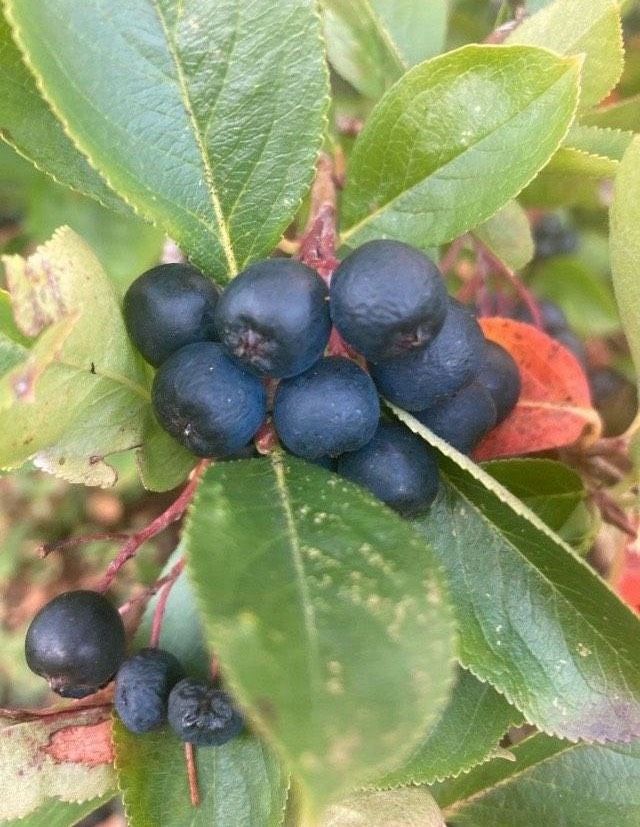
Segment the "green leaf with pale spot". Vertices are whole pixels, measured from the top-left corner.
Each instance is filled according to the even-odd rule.
[[[189,516],[184,537],[189,566],[212,647],[220,659],[223,674],[257,726],[274,741],[299,784],[305,809],[312,815],[337,796],[399,763],[445,704],[452,677],[454,641],[450,610],[429,548],[407,523],[359,488],[323,470],[294,458],[277,454],[269,458],[221,464],[207,471]]]
[[[525,212],[516,201],[510,201],[503,208],[473,231],[475,236],[498,258],[514,270],[520,269],[530,262],[534,254],[534,245],[529,220]]]
[[[457,681],[448,704],[436,725],[402,766],[388,774],[375,785],[383,787],[394,787],[412,784],[427,784],[468,771],[474,766],[499,755],[509,759],[509,754],[499,749],[499,743],[509,728],[522,723],[522,715],[489,685],[481,682],[466,670],[460,670]]]
[[[38,168],[63,184],[79,191],[99,201],[112,210],[131,214],[131,210],[106,184],[65,133],[63,127],[39,93],[34,77],[25,65],[19,50],[13,40],[4,12],[0,9],[0,84],[2,91],[0,98],[0,109],[1,137]]]
[[[0,718],[0,786],[2,790],[0,801],[0,821],[24,818],[37,811],[41,807],[52,807],[59,802],[82,803],[114,793],[115,779],[111,765],[103,764],[92,766],[54,758],[49,751],[52,737],[60,730],[68,727],[96,725],[104,720],[104,709],[79,711],[76,715],[20,721],[5,717]],[[88,729],[88,738],[93,734]],[[92,808],[100,805],[100,800]]]
[[[468,775],[433,787],[431,791],[443,810],[448,823],[457,827],[534,827],[538,825],[561,825],[565,827],[636,827],[640,820],[640,742],[602,746],[582,743],[573,744],[538,733],[512,748],[515,759],[513,763],[495,761],[477,768]]]
[[[113,287],[90,248],[68,228],[63,228],[26,260],[17,255],[3,257],[16,323],[24,335],[40,336],[23,360],[0,380],[0,428],[3,438],[0,448],[0,467],[15,468],[31,457],[39,467],[70,481],[96,485],[112,485],[117,474],[104,460],[108,455],[140,444],[149,401],[145,371],[127,336]]]
[[[580,107],[584,110],[596,105],[614,88],[621,76],[624,63],[624,53],[619,5],[613,0],[557,0],[523,22],[507,39],[508,43],[543,47],[563,55],[584,55],[585,59],[581,81]]]
[[[431,795],[426,789],[408,788],[396,790],[357,792],[328,809],[320,823],[320,827],[446,827],[440,809]]]
[[[319,20],[312,0],[256,0],[250,3],[236,0],[65,0],[43,5],[37,0],[8,0],[6,8],[15,35],[46,97],[72,137],[113,188],[146,217],[161,225],[198,265],[221,280],[238,272],[247,262],[269,253],[295,214],[313,175],[314,161],[322,139],[327,101],[327,77],[322,51]]]
[[[574,58],[560,58],[537,48],[471,45],[428,61],[408,72],[378,103],[357,140],[350,159],[343,201],[342,244],[351,249],[372,238],[391,237],[425,248],[444,243],[487,220],[514,197],[549,160],[565,136],[576,110],[580,61]]]
[[[410,416],[394,406],[393,410],[408,426],[440,451],[441,490],[428,515],[417,523],[446,572],[458,620],[461,662],[482,680],[489,682],[540,729],[563,738],[597,741],[629,741],[640,737],[640,663],[636,655],[640,621],[619,599],[602,579],[529,509],[478,466],[436,436]]]
[[[610,212],[610,249],[613,284],[623,327],[626,335],[634,362],[637,376],[640,377],[640,281],[638,277],[640,270],[640,138],[635,138],[622,160],[615,182],[615,193]]]

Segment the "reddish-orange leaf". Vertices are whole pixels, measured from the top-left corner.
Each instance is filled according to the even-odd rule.
[[[58,763],[65,763],[82,764],[86,766],[94,766],[113,763],[114,757],[112,741],[112,730],[111,719],[94,724],[85,726],[72,726],[59,729],[52,735],[49,744],[42,750]]]
[[[631,551],[627,550],[624,557],[623,563],[613,583],[613,587],[623,601],[629,605],[635,612],[640,612],[640,555]]]
[[[591,442],[599,437],[601,430],[600,418],[592,406],[588,382],[582,367],[573,354],[558,342],[534,326],[503,317],[492,317],[479,320],[487,338],[503,346],[513,357],[520,368],[522,391],[518,404],[508,418],[485,437],[474,452],[474,458],[478,461],[519,455],[566,447],[580,440]]]

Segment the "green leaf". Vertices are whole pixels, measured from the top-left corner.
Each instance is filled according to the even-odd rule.
[[[640,736],[640,666],[635,655],[640,622],[600,578],[527,507],[470,460],[443,442],[406,413],[393,408],[400,418],[441,452],[441,491],[428,516],[418,523],[445,570],[458,618],[461,663],[481,679],[492,684],[537,727],[549,733],[572,739],[627,741]]]
[[[482,468],[521,501],[566,542],[581,552],[588,552],[599,525],[596,510],[589,505],[585,488],[581,478],[575,471],[560,463],[552,460],[527,458],[492,461],[483,464]]]
[[[3,827],[72,827],[79,824],[98,809],[107,804],[112,798],[113,794],[110,792],[104,796],[80,803],[72,803],[55,800],[49,800],[24,818],[7,820],[2,822]]]
[[[616,165],[612,165],[613,172],[617,167],[617,163],[621,161],[634,136],[633,132],[595,126],[573,125],[570,130],[564,142],[567,147],[600,157],[609,159]]]
[[[428,61],[407,73],[378,103],[356,143],[349,164],[343,202],[342,242],[351,249],[372,238],[393,237],[423,248],[443,243],[482,223],[512,199],[548,161],[562,141],[573,118],[577,101],[579,60],[559,58],[541,50],[527,47],[504,47],[471,45]]]
[[[430,0],[426,3],[421,0],[371,0],[371,5],[393,40],[407,67],[413,66],[442,52],[445,47],[450,0]]]
[[[76,726],[94,726],[104,719],[104,710],[80,710],[76,715],[23,721],[18,721],[5,717],[0,718],[0,761],[2,768],[2,796],[0,800],[0,821],[25,818],[33,813],[35,819],[39,808],[49,808],[60,813],[64,812],[64,808],[53,807],[61,802],[75,804],[92,801],[89,811],[102,802],[93,800],[114,792],[115,779],[111,765],[107,764],[90,765],[70,762],[51,754],[50,745],[55,733],[64,728]],[[60,824],[73,823],[60,818]],[[92,731],[87,729],[88,737],[92,737]],[[44,823],[41,819],[33,824]]]
[[[74,188],[99,201],[111,209],[126,213],[131,211],[118,196],[111,190],[69,139],[62,126],[40,95],[35,80],[25,65],[19,51],[14,42],[4,13],[0,10],[0,84],[2,91],[0,98],[0,120],[2,124],[1,137],[37,167],[64,185]]]
[[[637,132],[640,131],[640,94],[609,106],[586,113],[581,118],[582,124],[606,128]]]
[[[461,827],[522,827],[561,824],[565,827],[601,827],[614,824],[618,827],[636,827],[640,820],[640,806],[638,794],[640,787],[640,743],[604,746],[563,742],[540,734],[530,738],[513,748],[515,763],[492,762],[453,782],[445,782],[432,790],[443,809],[448,823]]]
[[[159,426],[149,409],[144,429],[143,442],[136,454],[136,458],[138,469],[142,483],[147,490],[159,492],[169,491],[180,485],[187,477],[190,471],[196,463],[197,459],[177,442],[163,429]]]
[[[577,204],[601,208],[602,203],[598,193],[598,184],[601,179],[611,177],[617,169],[617,164],[609,159],[597,157],[569,147],[562,147],[554,156],[546,167],[522,193],[520,199],[524,206],[552,209],[562,206]]]
[[[271,250],[292,218],[313,175],[314,160],[321,144],[327,100],[327,77],[322,54],[319,21],[311,0],[256,0],[250,3],[236,0],[65,0],[44,6],[37,0],[8,0],[7,12],[19,42],[48,100],[80,148],[119,194],[173,237],[196,264],[222,280]]]
[[[144,370],[128,339],[113,288],[90,248],[68,228],[62,228],[27,260],[17,256],[3,257],[16,321],[23,334],[34,336],[43,331],[23,361],[0,380],[0,431],[3,435],[0,451],[0,467],[15,468],[31,457],[40,468],[70,481],[94,485],[112,485],[116,479],[116,471],[103,460],[108,455],[140,444],[149,399]]]
[[[536,265],[532,281],[535,292],[560,304],[566,312],[570,325],[580,336],[591,337],[610,335],[620,330],[620,318],[610,283],[596,273],[586,264],[573,256],[564,256],[544,261]]]
[[[640,269],[640,138],[636,138],[625,154],[615,181],[615,193],[610,212],[611,233],[610,238],[611,263],[614,289],[623,326],[635,365],[636,375],[640,377],[640,281],[637,276]]]
[[[159,646],[173,653],[190,676],[206,679],[211,675],[211,658],[205,644],[205,637],[197,608],[195,593],[184,571],[172,586],[165,606],[159,642]],[[149,602],[135,636],[135,647],[140,648],[148,647],[153,617],[159,597],[155,595]],[[161,576],[167,575],[185,552],[180,544],[173,553],[163,569]]]
[[[439,827],[445,827],[442,813],[430,793],[426,789],[411,788],[386,791],[369,791],[354,793],[350,797],[331,807],[321,821],[320,827],[375,827]]]
[[[68,226],[77,233],[92,247],[105,270],[122,294],[135,278],[160,260],[164,236],[160,230],[142,221],[132,214],[124,215],[106,209],[96,202],[68,189],[63,188],[44,176],[38,175],[28,190],[28,202],[24,223],[25,231],[33,242],[41,243],[50,238],[56,228],[63,224]]]
[[[217,748],[198,748],[197,753],[198,782],[201,802],[196,810],[191,803],[184,760],[184,745],[168,730],[141,735],[129,733],[117,719],[114,723],[114,741],[116,752],[116,769],[128,823],[132,827],[159,825],[163,827],[211,827],[277,827],[281,824],[287,796],[287,781],[272,754],[253,736],[245,734]]]
[[[209,469],[201,485],[184,533],[191,571],[212,646],[235,693],[261,731],[269,734],[302,787],[303,803],[312,814],[337,795],[399,763],[445,704],[452,676],[453,636],[449,610],[430,551],[412,528],[362,490],[310,464],[278,454],[266,459],[227,463]]]
[[[365,97],[377,99],[405,72],[406,66],[389,34],[384,27],[381,20],[373,11],[370,0],[351,0],[347,4],[341,0],[322,0],[324,28],[329,60],[339,74]]]
[[[581,109],[587,109],[597,104],[614,88],[621,76],[624,63],[624,53],[619,5],[613,0],[557,0],[525,21],[507,38],[509,43],[544,47],[562,55],[585,55],[585,60],[582,74],[580,102]]]
[[[498,749],[498,745],[510,726],[522,724],[522,716],[498,693],[488,684],[482,683],[466,670],[460,670],[458,679],[449,702],[437,724],[403,765],[385,776],[376,786],[387,787],[405,786],[411,784],[427,784],[468,771],[474,766],[505,752]]]
[[[515,270],[521,269],[532,260],[534,253],[534,245],[529,220],[525,212],[516,201],[510,201],[493,216],[475,229],[474,233],[485,246],[502,261]]]
[[[12,315],[9,294],[0,289],[0,377],[24,361],[28,355],[26,349],[28,342],[22,335],[15,325]]]

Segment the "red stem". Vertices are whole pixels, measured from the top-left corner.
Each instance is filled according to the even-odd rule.
[[[185,743],[184,748],[190,796],[191,803],[193,807],[199,807],[201,802],[199,788],[196,762],[195,755],[195,749],[193,744]]]
[[[161,589],[157,603],[154,611],[150,636],[150,647],[156,647],[159,645],[160,636],[166,607],[171,590],[173,586],[184,569],[186,561],[185,557],[181,557],[178,561],[172,568],[164,584]]]
[[[136,555],[137,551],[145,542],[161,533],[170,525],[182,517],[193,499],[203,475],[211,460],[201,460],[192,472],[190,480],[176,500],[160,515],[144,528],[128,538],[113,561],[109,565],[97,589],[100,593],[107,591],[126,562]]]
[[[111,532],[96,533],[76,536],[43,544],[38,547],[38,554],[43,559],[55,551],[61,551],[81,545],[103,541],[116,541],[121,542],[127,540],[129,536],[125,533]]]
[[[479,260],[482,262],[483,259],[489,263],[496,271],[504,276],[512,287],[520,300],[527,308],[532,318],[534,325],[540,329],[543,329],[543,323],[539,307],[535,298],[531,292],[522,282],[516,273],[496,256],[481,242],[475,238],[475,242]]]

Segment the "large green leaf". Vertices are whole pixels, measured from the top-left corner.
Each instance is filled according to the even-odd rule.
[[[580,104],[583,110],[600,102],[613,88],[621,77],[624,61],[624,54],[619,6],[614,0],[555,0],[555,2],[541,10],[515,29],[508,39],[509,43],[544,47],[563,55],[585,55],[585,61],[582,74]]]
[[[640,268],[640,138],[636,138],[625,154],[615,181],[615,194],[610,213],[611,229],[610,241],[613,282],[621,318],[635,364],[636,373],[640,378],[640,282],[638,275]]]
[[[393,787],[414,784],[426,784],[468,771],[474,766],[500,754],[506,754],[498,749],[498,744],[510,726],[520,724],[523,718],[507,701],[488,684],[482,683],[466,670],[460,670],[459,676],[448,704],[437,724],[402,766],[386,775],[376,786]]]
[[[245,734],[220,747],[198,749],[196,758],[201,802],[197,809],[191,804],[184,760],[184,746],[176,737],[165,730],[141,736],[129,733],[117,719],[114,724],[114,740],[116,751],[116,767],[129,827],[147,827],[152,824],[167,827],[212,827],[277,827],[282,823],[287,794],[287,781],[274,757],[256,737]]]
[[[586,125],[636,132],[640,131],[640,94],[609,106],[585,113],[580,121]]]
[[[254,723],[272,738],[300,784],[305,806],[313,813],[338,794],[400,762],[445,703],[452,677],[453,639],[450,610],[430,551],[412,528],[362,490],[314,466],[278,453],[270,458],[228,463],[209,469],[201,485],[184,533],[191,571],[213,647],[220,659],[224,673]]]
[[[25,65],[19,51],[14,42],[4,13],[0,9],[0,84],[2,91],[0,98],[0,111],[1,137],[39,168],[61,183],[78,190],[96,199],[111,209],[130,214],[130,210],[106,184],[66,135],[62,126],[40,95],[33,77]]]
[[[113,795],[113,791],[100,798],[91,799],[81,803],[73,803],[50,799],[24,818],[2,821],[3,827],[72,827],[77,824],[84,823],[84,819],[109,802]]]
[[[104,460],[109,454],[136,446],[140,443],[149,400],[145,372],[127,336],[113,287],[90,248],[68,228],[62,228],[27,260],[17,256],[3,257],[15,317],[22,332],[39,337],[20,363],[0,379],[0,467],[14,468],[33,457],[38,466],[70,481],[98,485],[109,485],[115,483],[116,473]]]
[[[563,139],[574,116],[578,93],[579,59],[557,57],[545,51],[529,47],[504,47],[471,45],[424,63],[407,73],[378,103],[357,141],[349,164],[343,204],[342,242],[350,248],[380,236],[394,237],[421,247],[443,243],[482,223],[513,198],[547,162]]]
[[[370,0],[351,0],[347,4],[341,0],[322,0],[324,27],[329,59],[339,74],[364,96],[377,100],[403,73],[407,67],[390,35],[373,9]]]
[[[596,126],[587,126],[578,124],[571,127],[565,141],[566,147],[603,158],[607,158],[613,163],[611,168],[614,172],[634,137],[634,133],[630,131]]]
[[[33,814],[36,820],[38,808],[47,808],[52,819],[46,824],[56,824],[52,817],[59,817],[59,824],[74,823],[64,819],[64,803],[77,804],[114,794],[115,778],[110,764],[101,763],[94,765],[65,759],[51,748],[52,740],[58,731],[70,727],[87,727],[87,738],[96,737],[92,728],[104,721],[104,710],[94,709],[59,718],[18,721],[4,717],[0,719],[0,787],[2,794],[0,801],[0,821],[25,818]],[[92,807],[100,806],[98,800]],[[34,824],[44,823],[41,819]]]
[[[432,793],[443,808],[447,823],[461,827],[532,827],[536,825],[561,825],[565,827],[636,827],[640,820],[640,743],[607,746],[566,743],[539,733],[513,748],[514,763],[495,761],[478,768],[469,775],[432,787]]]
[[[460,661],[481,679],[490,682],[535,725],[549,733],[572,739],[627,741],[640,736],[640,662],[636,654],[640,621],[592,570],[531,511],[478,466],[433,435],[410,416],[394,408],[402,420],[441,451],[441,491],[428,516],[418,523],[445,569],[457,614],[461,645]]]
[[[442,813],[430,793],[425,788],[407,788],[398,790],[357,792],[330,808],[321,821],[320,827],[445,827]]]
[[[319,22],[312,0],[258,0],[248,3],[238,0],[69,0],[43,5],[37,0],[8,0],[7,11],[18,40],[49,102],[76,142],[113,187],[146,217],[158,222],[202,268],[223,279],[272,249],[295,213],[313,174],[313,163],[321,141],[325,118],[327,80],[321,47]]]

